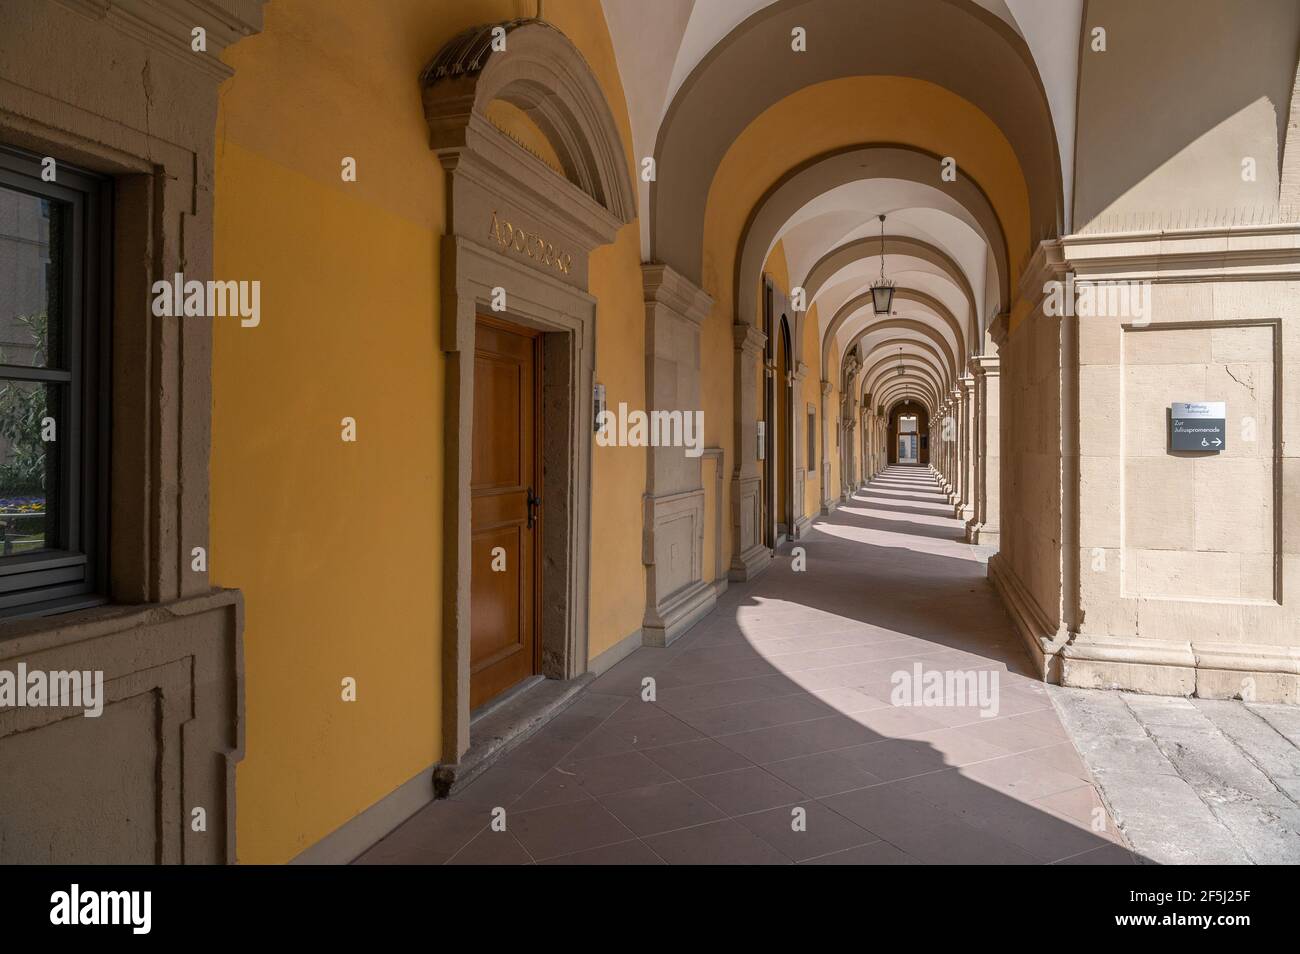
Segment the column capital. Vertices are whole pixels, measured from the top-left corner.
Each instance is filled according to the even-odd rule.
[[[752,323],[733,323],[732,328],[734,345],[737,350],[748,356],[756,355],[762,353],[768,337]]]
[[[1019,288],[1021,298],[1036,310],[1048,293],[1047,283],[1064,280],[1071,267],[1066,257],[1065,244],[1059,239],[1050,239],[1040,242],[1020,275]]]
[[[644,263],[641,267],[642,273],[643,297],[648,307],[652,305],[664,305],[677,316],[700,326],[708,316],[713,306],[713,298],[669,266],[661,263]]]
[[[1009,333],[1009,322],[1010,316],[1008,312],[1003,312],[995,317],[988,327],[987,332],[989,336],[999,349],[1005,346]]]
[[[820,382],[821,388],[821,393],[824,395],[830,395],[833,390],[833,386],[831,382],[827,380],[823,380]]]
[[[971,357],[969,365],[970,373],[976,377],[997,376],[1000,372],[1000,357],[996,355],[976,355]]]

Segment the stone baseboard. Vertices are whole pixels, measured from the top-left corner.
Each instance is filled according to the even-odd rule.
[[[435,799],[435,791],[429,779],[438,768],[436,764],[424,770],[293,858],[289,863],[293,865],[342,865],[349,864]]]
[[[1300,649],[1252,644],[1199,644],[1141,638],[1079,635],[1061,650],[1061,684],[1083,688],[1114,689],[1148,694],[1292,704],[1300,703]]]
[[[643,646],[667,647],[713,609],[716,603],[717,595],[712,584],[699,581],[671,599],[667,605],[658,609],[655,617],[644,622],[642,628]]]
[[[590,660],[587,670],[595,676],[601,675],[643,645],[643,633],[641,629],[637,629],[612,646],[606,649]]]

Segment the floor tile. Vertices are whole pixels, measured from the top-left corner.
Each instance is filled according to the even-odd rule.
[[[724,814],[699,793],[682,783],[675,781],[661,784],[632,789],[600,797],[599,802],[630,830],[639,836],[655,834],[722,819]]]
[[[632,840],[560,856],[542,863],[548,865],[654,865],[661,866],[666,863],[640,840]]]
[[[877,841],[868,844],[815,857],[800,863],[816,865],[917,865],[923,863],[908,855],[898,848],[884,841]]]
[[[632,832],[599,804],[591,801],[551,807],[526,812],[508,814],[508,829],[535,860],[541,861],[560,855],[603,846],[627,840],[633,836]]]
[[[487,828],[445,863],[449,865],[524,865],[532,863],[532,858],[513,835],[506,831],[494,831]]]
[[[808,800],[797,806],[786,806],[756,813],[738,816],[736,820],[794,861],[802,861],[849,847],[876,841],[876,836],[816,801]]]
[[[749,766],[750,762],[742,756],[712,739],[707,738],[683,742],[658,748],[646,749],[642,754],[677,779],[683,780],[730,771]]]
[[[728,815],[737,815],[759,811],[777,806],[796,803],[806,798],[802,792],[758,767],[750,767],[745,769],[691,779],[688,785]]]
[[[834,750],[770,763],[763,766],[766,771],[812,797],[819,797],[874,785],[884,781],[881,777],[865,770],[844,754],[846,750]]]
[[[631,751],[593,758],[567,761],[555,769],[546,778],[553,786],[562,787],[569,783],[577,789],[590,795],[598,796],[644,785],[670,781],[671,775],[640,751]]]
[[[787,857],[739,823],[733,820],[724,820],[696,827],[649,837],[643,840],[649,847],[669,864],[682,865],[774,865],[791,863]]]

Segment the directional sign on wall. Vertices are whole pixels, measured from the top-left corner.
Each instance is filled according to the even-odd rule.
[[[1174,402],[1170,409],[1170,450],[1179,451],[1220,452],[1226,448],[1226,402]]]

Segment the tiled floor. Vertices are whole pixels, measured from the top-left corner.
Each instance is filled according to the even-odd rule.
[[[961,528],[929,472],[916,466],[892,468],[802,539],[807,569],[795,571],[788,551],[754,583],[731,586],[714,613],[668,649],[641,649],[601,677],[566,711],[459,794],[428,806],[363,856],[362,863],[551,863],[622,864],[1132,863],[1133,857],[1121,843],[1040,682],[1032,675],[1011,625],[985,576],[987,554],[960,541]],[[997,675],[996,716],[980,714],[989,699],[909,707],[890,703],[898,677],[914,676],[918,665],[924,673],[983,672]]]

